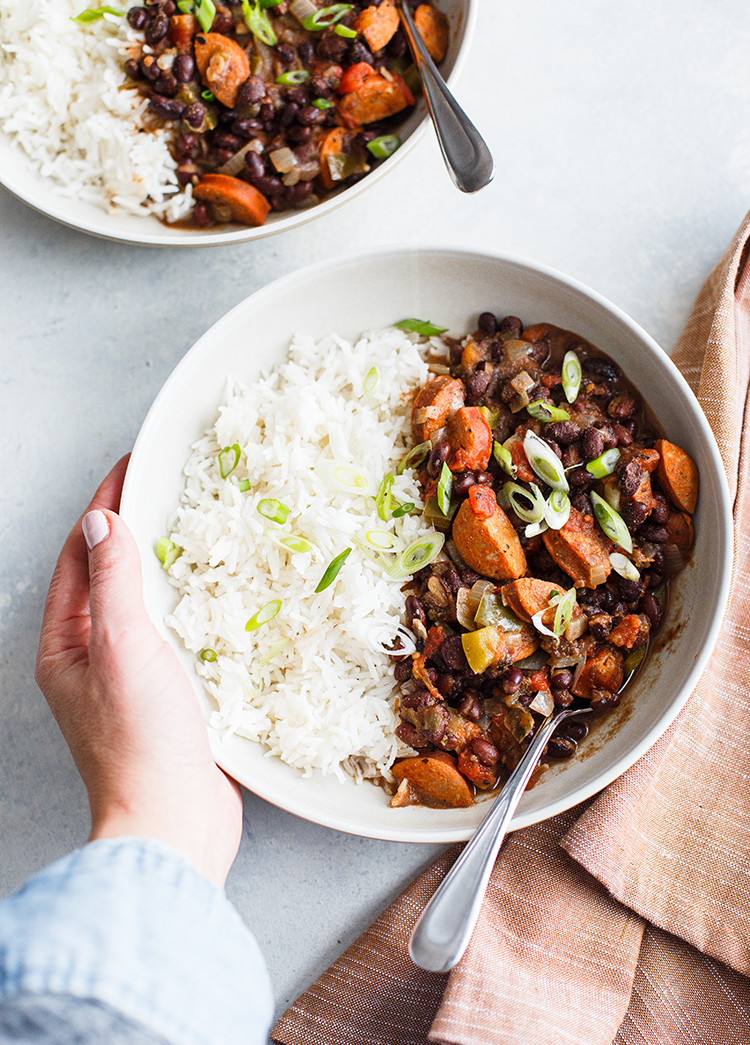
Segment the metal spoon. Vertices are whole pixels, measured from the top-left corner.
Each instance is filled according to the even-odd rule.
[[[416,27],[407,0],[398,0],[404,29],[423,87],[428,109],[432,118],[443,157],[453,181],[460,190],[472,194],[487,185],[492,179],[494,172],[494,163],[486,143],[459,105],[434,64]]]
[[[566,719],[589,712],[591,708],[554,710],[541,724],[519,763],[495,800],[485,818],[427,904],[413,930],[409,945],[410,958],[417,965],[431,972],[447,972],[460,960],[468,944],[475,925],[494,862],[516,807],[549,739],[558,725]]]

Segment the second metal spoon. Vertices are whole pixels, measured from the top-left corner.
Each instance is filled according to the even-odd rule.
[[[432,972],[447,972],[460,960],[470,940],[494,863],[510,822],[530,777],[555,729],[565,719],[588,712],[591,708],[579,709],[570,708],[553,711],[541,724],[517,766],[493,803],[485,818],[425,907],[413,930],[409,945],[410,958],[417,965]]]
[[[434,124],[444,161],[455,184],[462,192],[473,193],[487,185],[492,179],[494,172],[493,159],[484,140],[457,102],[435,65],[415,25],[407,0],[399,0],[402,23],[423,86],[426,102]]]

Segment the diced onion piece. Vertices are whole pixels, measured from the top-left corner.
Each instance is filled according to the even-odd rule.
[[[532,623],[537,631],[549,637],[556,639],[559,637],[556,633],[545,625],[542,618],[549,612],[549,607],[545,607],[537,612],[532,616]]]
[[[509,384],[518,395],[522,395],[534,386],[536,382],[527,371],[523,370],[510,380]]]
[[[542,400],[537,400],[528,404],[526,408],[529,415],[545,423],[555,422],[569,420],[571,415],[566,411]]]
[[[542,715],[546,717],[554,711],[554,700],[550,690],[546,690],[537,691],[534,698],[528,706],[530,710]]]
[[[632,538],[622,517],[595,491],[591,491],[590,495],[595,517],[604,534],[631,554],[633,550]]]
[[[273,522],[283,525],[286,521],[290,512],[289,507],[277,499],[273,498],[264,498],[259,501],[257,505],[257,510],[259,514]]]
[[[443,546],[445,539],[444,535],[438,532],[434,532],[412,542],[400,555],[390,573],[396,579],[410,577],[436,559]]]
[[[617,573],[625,579],[632,581],[636,581],[640,579],[640,574],[637,568],[629,558],[618,552],[614,552],[609,555],[609,561],[616,573]]]
[[[529,538],[537,536],[545,532],[549,528],[547,523],[544,519],[537,522],[530,523],[525,527],[524,532],[525,537]]]
[[[337,491],[344,492],[349,494],[370,495],[374,494],[374,484],[367,473],[353,465],[333,460],[327,460],[319,463],[319,467],[328,485]]]
[[[574,351],[568,351],[563,358],[561,374],[563,390],[566,398],[569,403],[573,403],[578,395],[580,388],[582,377],[581,365],[577,355]]]
[[[569,488],[562,463],[548,444],[541,438],[530,430],[524,438],[523,444],[525,453],[531,467],[535,474],[549,486],[567,492]]]
[[[297,165],[297,158],[291,149],[287,147],[282,147],[269,153],[269,157],[275,169],[281,173],[286,173],[294,169]]]
[[[399,625],[394,629],[392,625],[385,622],[371,629],[368,639],[375,651],[389,656],[400,657],[411,655],[417,650],[415,636],[404,625]]]
[[[315,4],[309,0],[292,0],[289,10],[300,23],[301,25],[306,18],[316,14],[317,8]]]
[[[378,369],[374,366],[372,366],[365,376],[363,383],[363,391],[365,395],[372,395],[376,388],[379,382],[379,374]]]
[[[239,462],[241,452],[239,444],[235,443],[220,450],[218,456],[219,467],[221,478],[226,479],[236,467]]]
[[[456,613],[459,623],[469,630],[474,629],[476,615],[485,592],[494,590],[495,585],[489,580],[479,580],[470,587],[460,587],[456,595]]]
[[[283,600],[275,599],[269,602],[259,609],[247,622],[244,629],[249,632],[256,630],[277,616],[281,609]]]
[[[443,463],[437,488],[437,499],[438,505],[442,513],[447,516],[450,510],[453,479],[452,472],[446,463]]]
[[[399,463],[396,470],[396,474],[400,475],[408,468],[418,466],[432,449],[432,445],[430,441],[425,441],[411,448]]]
[[[601,479],[613,473],[621,456],[619,449],[614,447],[607,450],[599,456],[585,465],[586,469],[594,478]]]
[[[517,468],[513,461],[512,455],[508,449],[500,443],[495,440],[493,443],[493,448],[492,452],[495,460],[506,473],[515,479],[517,476]]]
[[[218,169],[217,173],[235,177],[245,168],[245,156],[251,149],[253,142],[247,142],[220,167]]]
[[[275,544],[294,554],[302,554],[307,553],[313,550],[313,544],[305,538],[295,534],[289,533],[284,533],[277,530],[269,529],[265,531],[265,536]]]
[[[530,484],[531,492],[520,484],[508,481],[503,486],[503,492],[507,498],[512,509],[519,519],[527,523],[537,523],[543,520],[545,516],[545,502],[538,487],[534,484]]]
[[[567,493],[561,490],[553,490],[549,497],[545,503],[544,516],[546,522],[550,529],[560,530],[568,521],[571,509],[571,504]]]

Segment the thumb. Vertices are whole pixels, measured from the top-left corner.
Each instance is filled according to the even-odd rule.
[[[92,634],[102,630],[118,633],[143,622],[146,615],[143,601],[140,558],[136,544],[126,525],[115,512],[95,509],[85,514],[81,526],[88,550],[89,584],[89,600]]]

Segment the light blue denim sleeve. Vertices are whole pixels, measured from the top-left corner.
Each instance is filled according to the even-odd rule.
[[[141,1027],[155,1039],[178,1045],[259,1045],[267,1042],[273,1007],[268,973],[257,943],[221,889],[197,872],[171,847],[151,839],[130,838],[94,841],[33,876],[17,893],[0,903],[0,1013],[29,1007],[30,999],[60,999],[71,1012],[70,1000],[80,999],[81,1019],[86,1020],[86,1010],[110,1010],[125,1022]],[[106,1039],[81,1037],[70,1040],[90,1041]]]

